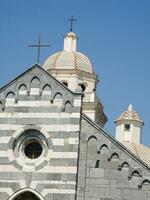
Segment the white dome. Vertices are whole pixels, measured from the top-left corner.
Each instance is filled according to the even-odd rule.
[[[89,73],[94,73],[92,67],[92,65],[89,59],[85,55],[81,53],[76,51],[77,37],[75,33],[71,32],[69,32],[64,38],[64,47],[63,51],[59,52],[56,53],[47,58],[47,59],[42,67],[46,70],[56,69],[67,70],[80,70]]]
[[[73,51],[65,51],[65,50],[61,52],[58,52],[50,56],[45,62],[43,66],[43,67],[45,70],[54,69],[64,69],[64,70],[68,69],[79,70],[90,73],[94,73],[92,67],[92,65],[89,59],[83,54],[79,52]]]

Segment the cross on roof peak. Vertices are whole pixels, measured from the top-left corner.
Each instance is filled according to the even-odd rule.
[[[70,21],[70,30],[72,33],[73,26],[73,22],[77,21],[77,19],[76,19],[72,16],[70,16],[72,17],[67,20]]]
[[[40,59],[40,51],[42,47],[50,47],[50,45],[45,44],[41,44],[41,35],[39,35],[38,42],[38,44],[27,45],[29,46],[27,47],[31,47],[36,48],[38,49],[37,58],[37,63],[39,63]]]

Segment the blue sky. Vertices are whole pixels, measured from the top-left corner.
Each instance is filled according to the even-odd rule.
[[[79,38],[78,43],[78,50],[86,54],[90,59],[93,64],[94,69],[98,75],[100,80],[97,90],[99,96],[105,108],[105,111],[109,120],[104,128],[114,136],[115,130],[114,120],[132,103],[135,110],[139,112],[141,117],[145,123],[143,130],[142,142],[150,147],[150,110],[149,106],[150,98],[149,88],[150,82],[150,1],[148,0],[59,0],[0,0],[0,58],[1,64],[0,71],[0,85],[3,85],[27,69],[35,63],[37,54],[36,50],[27,47],[28,44],[36,43],[39,33],[42,37],[43,43],[51,44],[51,48],[43,49],[41,53],[41,64],[50,55],[55,52],[63,49],[63,37],[69,30],[69,24],[67,20],[73,14],[78,20],[75,24],[73,30],[77,33]]]

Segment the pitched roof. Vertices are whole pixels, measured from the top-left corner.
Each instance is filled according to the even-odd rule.
[[[121,143],[112,136],[109,134],[101,127],[89,118],[89,117],[84,114],[82,114],[82,118],[92,125],[93,126],[103,134],[112,142],[116,145],[122,150],[125,152],[131,157],[139,163],[145,168],[150,171],[150,148],[146,147],[145,146],[140,144],[141,145],[132,145],[126,146],[126,145]]]
[[[124,145],[138,157],[142,160],[148,165],[150,166],[150,148],[141,144],[130,143],[128,142],[124,142],[123,145]]]

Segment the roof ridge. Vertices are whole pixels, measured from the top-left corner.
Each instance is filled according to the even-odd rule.
[[[21,74],[17,76],[12,80],[10,81],[6,84],[0,88],[0,92],[2,92],[4,90],[16,81],[16,80],[24,75],[35,68],[38,68],[45,73],[50,77],[52,78],[60,85],[66,90],[70,92],[72,94],[76,95],[80,95],[82,96],[83,94],[79,92],[74,92],[72,91],[67,87],[59,81],[53,76],[49,73],[42,67],[38,64],[33,64],[35,65],[31,65],[33,66],[31,67],[26,70]]]
[[[130,156],[144,167],[146,170],[150,171],[150,168],[148,164],[143,160],[137,156],[130,150],[124,145],[117,140],[111,135],[108,134],[103,128],[93,121],[86,115],[82,113],[81,116],[84,119],[90,123],[90,124],[94,125],[95,128],[102,131],[102,133],[114,143],[119,147]]]

